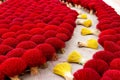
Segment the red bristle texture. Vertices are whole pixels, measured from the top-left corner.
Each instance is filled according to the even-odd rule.
[[[100,80],[113,80],[111,78],[107,76],[103,76]]]
[[[43,22],[48,23],[52,20],[51,19],[47,17],[44,17],[43,20]]]
[[[57,20],[54,19],[47,24],[51,25],[55,25],[58,26],[61,22]]]
[[[58,21],[58,23],[61,23],[63,19],[63,18],[59,16],[55,16],[57,17],[52,20],[54,21]]]
[[[53,24],[54,25],[56,25],[58,26],[62,23],[61,22],[59,19],[55,18],[52,20]]]
[[[120,40],[115,43],[120,46]]]
[[[8,29],[10,26],[7,24],[0,24],[0,28],[4,28]]]
[[[57,51],[65,47],[65,43],[61,40],[55,37],[51,38],[49,38],[45,40],[45,42],[52,45]]]
[[[32,17],[39,16],[39,14],[35,13],[33,13],[29,15],[31,18],[32,20]]]
[[[90,68],[83,68],[85,69],[81,69],[75,72],[74,75],[74,80],[100,80],[100,75],[94,70]]]
[[[98,29],[101,31],[105,30],[112,27],[113,26],[111,26],[108,24],[100,24],[100,22],[97,26],[97,30]]]
[[[21,57],[25,51],[23,48],[16,48],[8,52],[6,56],[10,58],[13,57]]]
[[[118,22],[114,22],[116,21],[112,22],[110,25],[115,27],[113,28],[115,28],[119,27],[120,23]]]
[[[68,41],[69,39],[69,38],[66,34],[62,33],[58,33],[57,32],[56,37],[62,40],[63,41]]]
[[[4,39],[12,37],[15,38],[16,37],[16,33],[14,32],[6,32],[8,33],[4,33],[1,37]]]
[[[9,51],[13,49],[13,48],[7,45],[1,44],[0,47],[0,55],[6,55]]]
[[[66,19],[62,22],[69,23],[73,26],[76,27],[75,21],[72,19]]]
[[[99,22],[99,23],[104,24],[109,24],[112,23],[108,20],[110,19],[101,19]],[[103,15],[99,15],[100,18],[102,16],[103,18]]]
[[[104,50],[110,51],[111,52],[115,52],[120,50],[120,46],[115,43],[111,41],[105,41],[104,44]]]
[[[8,24],[10,22],[6,20],[0,20],[0,23],[4,24]]]
[[[5,80],[5,76],[2,72],[2,70],[0,70],[0,80]]]
[[[43,55],[45,56],[47,60],[51,60],[56,56],[56,52],[53,46],[47,43],[42,43],[44,44],[39,44],[36,48],[42,51]]]
[[[73,32],[74,28],[73,26],[68,23],[63,23],[59,25],[59,27],[63,27],[67,29],[71,32]]]
[[[41,20],[45,17],[41,15],[37,16],[34,18],[37,20]],[[45,23],[43,21],[39,23]]]
[[[72,31],[71,33],[68,29],[61,27],[56,31],[60,33],[65,33],[65,34],[69,36],[67,37],[71,37],[72,33]]]
[[[57,33],[58,32],[53,30],[49,30],[47,31],[42,35],[46,37],[46,39],[51,37],[55,37]]]
[[[9,58],[3,62],[0,67],[3,73],[9,77],[13,77],[17,75],[20,75],[26,68],[26,63],[20,58]]]
[[[35,27],[35,24],[29,23],[31,24],[25,24],[21,27],[23,27],[23,29],[29,30]]]
[[[13,21],[17,21],[22,22],[23,20],[23,18],[16,18],[14,19],[13,20]]]
[[[37,26],[39,28],[43,28],[48,24],[42,23],[37,23],[36,27]]]
[[[29,30],[20,30],[16,32],[16,34],[17,36],[23,34],[29,34]]]
[[[77,14],[75,13],[72,13],[68,14],[68,15],[64,17],[64,21],[66,19],[70,19],[70,18],[74,20],[75,21],[77,17],[78,13]],[[74,15],[76,16],[73,16]],[[70,23],[69,22],[69,24],[70,24]]]
[[[37,19],[39,20],[34,20],[34,24],[41,23],[44,21]],[[37,25],[34,27],[39,27]]]
[[[44,42],[46,38],[42,35],[35,35],[33,36],[32,36],[30,40],[36,43],[37,44],[44,43]]]
[[[110,80],[120,80],[120,71],[118,70],[107,70],[103,75],[103,77],[106,76],[110,78],[112,79]]]
[[[10,26],[15,25],[21,25],[23,24],[19,21],[14,21],[10,23]]]
[[[105,35],[101,37],[98,39],[98,41],[100,44],[100,45],[104,46],[104,42],[107,41],[112,41],[116,42],[117,40],[116,36],[112,35]]]
[[[101,37],[105,35],[114,35],[118,33],[113,29],[109,29],[102,31],[99,35],[99,37]]]
[[[60,27],[53,25],[47,25],[47,27],[46,25],[44,29],[45,31],[50,30],[55,30],[55,31]]]
[[[19,42],[26,41],[30,40],[31,36],[30,34],[20,34],[22,35],[18,35],[16,38]]]
[[[23,54],[22,59],[25,60],[25,61],[29,67],[38,67],[43,64],[46,63],[46,59],[41,51],[37,49],[30,49],[28,50]]]
[[[115,28],[113,29],[118,33],[120,33],[119,28],[120,30],[120,27]]]
[[[94,8],[96,4],[96,3],[97,2],[93,1],[89,3],[88,6],[90,9],[94,9]]]
[[[103,60],[107,63],[109,64],[113,59],[114,58],[114,54],[108,51],[100,51],[96,52],[93,56],[94,59],[99,59]]]
[[[114,58],[120,58],[120,51],[118,51],[114,53]]]
[[[3,55],[0,55],[0,64],[4,62],[8,57]]]
[[[32,41],[24,41],[20,43],[15,47],[17,48],[30,49],[34,48],[34,46],[35,48],[37,44]]]
[[[117,59],[113,59],[110,64],[110,69],[113,69],[120,70],[120,58],[115,58]]]
[[[3,34],[8,32],[9,30],[5,28],[0,28],[0,36],[4,35]]]
[[[114,35],[117,39],[118,42],[120,39],[120,34],[115,34],[117,35]]]
[[[17,43],[18,45],[18,40],[14,38],[6,38],[8,39],[4,39],[2,42],[2,44],[8,45],[12,47],[16,47]]]
[[[104,61],[100,59],[92,59],[88,61],[84,64],[84,68],[92,68],[93,69],[101,75],[107,70],[109,69],[109,68],[108,64]]]
[[[11,26],[9,30],[15,32],[16,32],[22,29],[23,28],[19,25],[15,25]]]
[[[31,35],[42,34],[44,33],[44,29],[40,28],[34,28],[29,31],[29,32]]]
[[[3,41],[4,40],[0,38],[0,45]]]

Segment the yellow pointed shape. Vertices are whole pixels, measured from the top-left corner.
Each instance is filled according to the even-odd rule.
[[[89,29],[87,28],[82,28],[81,33],[81,35],[89,35],[94,33]]]
[[[82,14],[77,16],[79,17],[77,18],[83,19],[87,19],[87,14]]]
[[[81,24],[86,27],[90,27],[92,25],[92,21],[89,19],[87,20],[86,20]]]
[[[83,58],[81,54],[75,50],[73,51],[68,55],[68,59],[67,60],[68,62],[79,63],[80,65],[82,58]]]
[[[98,43],[96,39],[89,39],[87,42],[87,47],[95,49],[98,49]]]
[[[62,62],[64,63],[58,63],[53,69],[53,71],[54,73],[63,77],[67,80],[72,80],[73,79],[73,75],[71,74],[72,68],[70,64],[66,62]]]
[[[86,35],[94,35],[98,36],[100,32],[100,31],[96,29],[92,29],[86,28],[85,27],[81,29],[81,35],[85,36]]]

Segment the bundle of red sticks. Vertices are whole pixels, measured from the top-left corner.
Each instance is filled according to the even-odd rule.
[[[6,78],[4,77],[8,77],[12,80],[19,80],[19,76],[27,71],[31,71],[31,74],[36,74],[38,73],[38,69],[44,66],[45,67],[46,66],[46,62],[52,60],[56,60],[57,58],[57,51],[61,51],[64,52],[63,49],[65,46],[65,41],[68,41],[72,36],[74,29],[76,26],[75,21],[77,17],[78,13],[76,11],[69,9],[66,5],[62,3],[58,0],[7,0],[7,1],[1,4],[0,5],[0,80],[4,80]]]
[[[86,62],[84,66],[84,68],[79,70],[74,73],[75,80],[120,80],[120,67],[119,69],[120,63],[120,36],[119,38],[120,34],[120,17],[111,6],[108,6],[104,1],[100,0],[64,0],[64,4],[65,3],[69,5],[74,3],[73,7],[76,3],[77,6],[81,6],[85,9],[87,9],[90,13],[92,9],[92,13],[96,15],[98,17],[98,21],[99,21],[96,27],[96,28],[100,30],[101,32],[98,37],[99,37],[98,41],[102,46],[104,49],[103,51],[99,51],[94,54],[93,59]],[[101,75],[101,79],[100,77]]]

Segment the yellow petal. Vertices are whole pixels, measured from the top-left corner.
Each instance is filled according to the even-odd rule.
[[[83,35],[87,35],[92,34],[92,31],[90,29],[86,28],[82,28],[81,33]]]
[[[89,39],[87,42],[87,47],[91,48],[96,49],[98,48],[98,44],[97,40],[93,39]]]
[[[78,18],[83,19],[87,19],[87,14],[82,14],[78,15]]]
[[[82,24],[84,25],[82,26],[89,27],[92,25],[92,22],[89,18],[88,20],[85,20]]]
[[[82,59],[82,55],[78,52],[74,50],[74,51],[71,52],[68,56],[68,57],[67,61],[70,62],[76,63],[80,63],[81,59]]]
[[[87,19],[87,14],[82,14],[81,17],[83,19]]]
[[[62,62],[64,63],[59,63],[54,67],[53,71],[54,73],[63,77],[65,77],[66,72],[67,73],[71,73],[72,68],[70,64],[66,62]]]

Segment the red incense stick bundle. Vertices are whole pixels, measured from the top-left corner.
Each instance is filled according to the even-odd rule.
[[[74,75],[74,80],[99,80],[100,79],[100,75],[94,70],[90,68],[83,68],[85,69],[81,69],[75,72]]]
[[[23,54],[22,59],[25,60],[26,63],[29,68],[30,66],[31,74],[33,75],[38,74],[38,68],[42,65],[46,63],[46,59],[41,51],[37,49],[30,49],[28,50]]]
[[[0,68],[4,74],[10,78],[12,80],[21,80],[17,77],[26,69],[26,63],[20,58],[10,58],[6,60],[1,64]]]
[[[101,75],[107,70],[109,69],[109,68],[108,64],[104,61],[100,59],[90,59],[92,60],[87,61],[84,66],[84,68],[92,68],[93,69]]]

